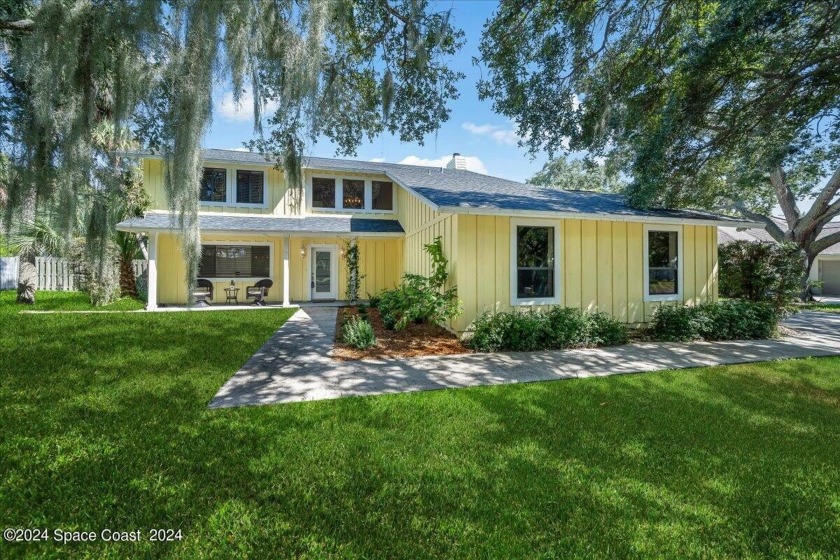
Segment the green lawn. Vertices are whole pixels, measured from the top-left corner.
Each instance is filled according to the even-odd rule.
[[[97,307],[92,306],[88,295],[81,292],[36,291],[35,305],[28,305],[16,304],[16,293],[13,289],[0,292],[0,313],[13,313],[23,311],[86,311],[90,310],[103,311],[131,311],[143,309],[145,306],[143,302],[132,298],[122,298],[109,305]]]
[[[815,303],[804,304],[799,307],[803,310],[828,312],[835,313],[840,313],[840,304],[813,302]]]
[[[216,390],[291,313],[281,310],[143,314],[0,314],[0,520],[4,526],[76,530],[175,528],[182,530],[184,541],[166,544],[0,544],[0,557],[179,558],[469,558],[774,557],[827,558],[840,556],[840,359],[821,359],[594,379],[479,388],[227,410],[205,409]]]

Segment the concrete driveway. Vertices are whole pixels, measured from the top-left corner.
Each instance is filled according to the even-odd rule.
[[[618,347],[559,351],[483,354],[344,362],[333,361],[329,356],[335,332],[336,308],[309,308],[303,307],[219,390],[208,406],[216,408],[329,399],[344,397],[487,385],[606,376],[620,374],[815,356],[840,355],[840,314],[804,312],[787,319],[784,325],[796,331],[797,335],[776,340],[682,343],[636,343]]]

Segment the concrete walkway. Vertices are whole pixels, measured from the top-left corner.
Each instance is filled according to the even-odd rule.
[[[208,405],[213,408],[292,402],[448,388],[606,376],[618,374],[817,356],[840,355],[840,314],[804,312],[785,320],[786,327],[796,330],[798,335],[775,340],[681,343],[637,343],[611,348],[492,354],[466,354],[454,356],[339,362],[329,358],[335,331],[336,308],[304,308],[295,314],[220,390]]]

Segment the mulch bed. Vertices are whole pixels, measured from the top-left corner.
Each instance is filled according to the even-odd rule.
[[[386,329],[378,309],[368,307],[367,318],[373,327],[377,341],[375,346],[365,350],[360,350],[341,343],[341,336],[343,323],[359,313],[357,307],[345,307],[340,309],[337,318],[335,347],[333,351],[333,358],[342,361],[357,360],[367,358],[391,358],[459,354],[471,352],[458,339],[455,335],[440,326],[428,324],[412,324],[402,331],[394,331]]]

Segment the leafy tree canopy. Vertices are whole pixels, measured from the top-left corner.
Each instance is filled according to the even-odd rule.
[[[583,150],[617,159],[634,180],[629,193],[635,205],[714,205],[737,189],[751,188],[751,202],[767,206],[774,198],[763,185],[755,187],[755,173],[766,175],[783,163],[793,163],[804,180],[797,182],[794,197],[812,193],[826,169],[836,164],[840,83],[835,74],[840,58],[840,5],[831,1],[743,0],[701,1],[649,0],[601,0],[590,2],[514,0],[504,2],[486,28],[480,51],[491,73],[480,86],[481,96],[493,99],[496,110],[518,121],[520,132],[532,150],[560,151],[566,142],[571,150]]]
[[[197,218],[202,139],[211,121],[213,89],[227,83],[238,103],[247,85],[253,89],[257,146],[277,156],[293,189],[300,190],[300,156],[304,145],[323,135],[337,144],[339,153],[352,154],[363,138],[389,131],[405,141],[420,142],[449,117],[448,102],[458,96],[454,84],[462,77],[446,64],[462,43],[462,33],[450,24],[448,12],[433,11],[427,0],[372,0],[362,3],[345,0],[139,0],[116,2],[81,0],[0,0],[0,81],[0,149],[10,157],[16,175],[8,183],[7,218],[18,212],[33,218],[36,207],[54,205],[64,229],[70,229],[80,202],[93,208],[90,235],[105,236],[107,207],[82,197],[81,189],[94,184],[94,193],[118,190],[129,165],[120,154],[137,145],[161,152],[165,162],[165,183],[172,209],[180,216],[190,285],[194,284],[199,252]],[[267,118],[271,129],[262,135],[263,107],[277,102],[278,110]]]
[[[546,163],[541,170],[527,181],[532,184],[562,189],[610,192],[617,192],[623,190],[626,185],[614,170],[608,169],[606,165],[584,159],[569,159],[563,155]]]
[[[602,156],[633,179],[627,190],[631,204],[638,206],[698,206],[734,212],[763,223],[776,240],[793,242],[805,251],[809,269],[817,253],[840,241],[840,232],[817,239],[825,224],[840,215],[840,80],[836,79],[840,56],[840,5],[836,1],[740,0],[599,0],[588,2],[536,0],[506,0],[486,26],[480,49],[490,75],[479,85],[481,97],[493,99],[496,110],[518,122],[520,134],[532,151],[589,151],[591,156]],[[780,227],[768,214],[777,203],[782,209],[787,227]],[[813,198],[810,208],[804,213],[798,205]]]

